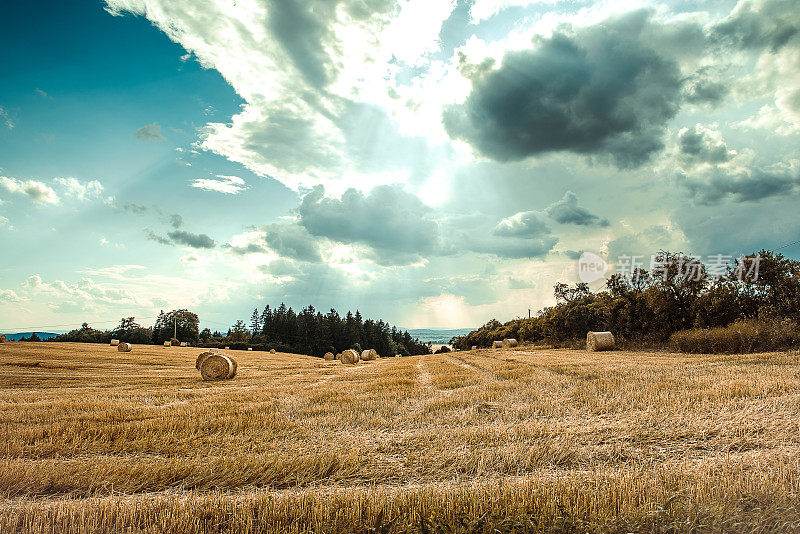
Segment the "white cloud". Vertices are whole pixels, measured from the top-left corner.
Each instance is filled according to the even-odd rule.
[[[0,301],[11,303],[17,303],[26,300],[25,298],[21,297],[15,292],[9,289],[0,289]]]
[[[740,121],[731,124],[735,128],[745,130],[760,130],[785,136],[797,134],[800,130],[800,115],[796,114],[780,109],[775,105],[766,104],[760,108],[757,114]]]
[[[237,176],[217,175],[217,179],[195,179],[190,186],[208,191],[213,191],[225,194],[237,194],[247,189],[245,180]]]
[[[40,181],[32,180],[23,181],[3,176],[0,176],[0,187],[11,193],[26,195],[34,201],[38,203],[47,204],[59,204],[58,194],[49,186]]]
[[[99,181],[93,180],[86,182],[82,182],[72,176],[65,178],[55,178],[55,182],[61,186],[64,190],[66,195],[81,200],[88,200],[100,198],[103,192],[103,186]]]
[[[144,310],[154,314],[167,303],[168,307],[194,307],[206,303],[227,300],[240,283],[216,280],[206,276],[167,276],[150,273],[141,266],[119,265],[105,268],[81,270],[82,277],[77,282],[65,282],[61,280],[46,281],[38,274],[31,275],[21,285],[22,296],[16,295],[20,299],[34,301],[50,312],[77,311],[112,316],[122,313],[139,313]]]

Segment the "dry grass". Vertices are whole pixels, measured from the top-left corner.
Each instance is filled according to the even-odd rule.
[[[526,349],[479,351],[405,358],[386,358],[355,366],[294,355],[232,351],[239,362],[239,376],[226,382],[203,382],[193,365],[199,349],[137,346],[134,353],[119,353],[111,346],[44,343],[7,343],[0,346],[0,491],[6,500],[0,511],[0,532],[209,532],[419,532],[658,531],[800,531],[800,355],[794,353],[718,356]]]

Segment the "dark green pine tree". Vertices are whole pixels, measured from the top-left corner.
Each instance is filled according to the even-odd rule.
[[[250,330],[252,335],[258,335],[261,331],[260,315],[259,314],[258,308],[255,308],[251,316]]]

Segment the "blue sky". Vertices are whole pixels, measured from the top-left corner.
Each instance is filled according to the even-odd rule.
[[[159,310],[187,307],[199,313],[204,326],[221,329],[267,304],[352,309],[408,327],[469,327],[495,317],[504,321],[550,304],[553,283],[577,281],[575,257],[584,250],[599,253],[613,264],[620,255],[649,255],[666,248],[704,257],[773,248],[798,239],[800,220],[795,216],[800,175],[800,18],[791,0],[679,2],[544,2],[528,0],[381,0],[332,2],[112,0],[80,3],[14,3],[4,7],[0,21],[0,246],[6,253],[0,268],[0,330],[110,321],[133,314],[148,325]],[[797,258],[797,247],[783,250]]]

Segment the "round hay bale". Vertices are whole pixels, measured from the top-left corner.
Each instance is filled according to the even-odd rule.
[[[360,359],[363,361],[370,361],[374,360],[378,358],[378,356],[377,352],[373,349],[368,349],[361,352]]]
[[[223,347],[226,349],[224,350],[228,350],[231,348],[228,346]]]
[[[591,352],[600,351],[613,350],[615,346],[615,340],[613,334],[610,332],[590,332],[587,333],[586,349]]]
[[[342,364],[355,364],[359,362],[360,358],[359,354],[355,350],[349,349],[342,352],[341,358]]]
[[[2,343],[6,342],[6,335],[0,335],[0,343]]]
[[[503,346],[503,342],[501,341],[494,341],[492,345],[492,347],[493,349],[498,348],[502,348]]]
[[[252,351],[253,349],[252,347],[248,347],[247,349],[248,351]]]
[[[117,350],[120,352],[130,352],[132,349],[132,344],[123,342],[122,342],[117,345]]]
[[[342,353],[338,353],[336,354],[334,359],[337,360],[341,360]]]
[[[119,340],[115,339],[111,339],[110,342],[110,346],[118,346],[120,342]]]
[[[188,345],[188,343],[186,342],[181,342],[180,345],[182,347],[187,347]]]
[[[502,343],[503,348],[509,348],[516,347],[518,346],[518,342],[516,339],[512,338],[507,338],[509,339],[504,339]]]
[[[200,370],[202,362],[208,357],[214,354],[215,354],[215,352],[209,351],[205,351],[198,355],[197,359],[196,360],[196,370]]]
[[[471,348],[471,350],[477,350],[477,346],[473,345]]]
[[[233,378],[237,370],[237,365],[235,361],[227,355],[219,353],[211,353],[200,362],[200,371],[203,380],[221,380]]]
[[[166,347],[170,347],[171,346],[171,342],[170,341],[166,341],[162,344]]]
[[[329,361],[331,361],[335,359],[335,355],[334,354],[330,352],[326,352],[324,356],[324,360]]]
[[[274,349],[270,349],[270,353],[272,354],[276,354],[276,350],[273,348]]]

